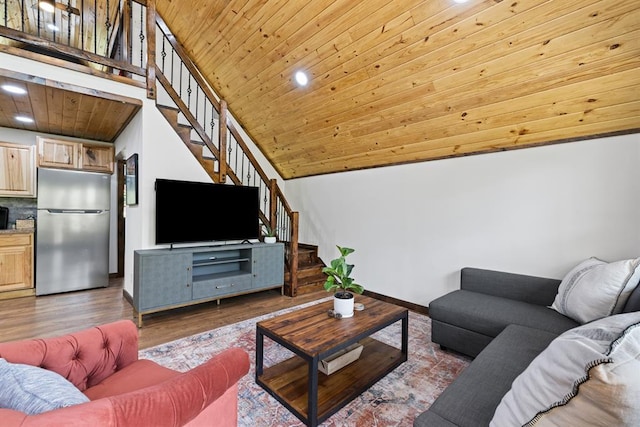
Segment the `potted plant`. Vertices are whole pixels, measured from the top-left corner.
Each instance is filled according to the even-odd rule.
[[[267,243],[275,243],[277,239],[277,235],[278,227],[273,227],[273,228],[268,224],[264,224],[263,226],[264,238],[264,242]]]
[[[334,296],[334,311],[344,317],[352,317],[354,310],[354,296],[352,292],[362,294],[364,290],[363,286],[356,283],[350,275],[354,267],[354,264],[347,264],[346,257],[355,251],[351,248],[336,246],[340,253],[340,257],[332,260],[329,267],[324,267],[322,272],[328,276],[324,285],[325,291],[335,291]]]

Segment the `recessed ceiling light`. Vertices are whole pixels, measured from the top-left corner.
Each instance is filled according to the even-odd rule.
[[[459,3],[460,4],[465,3],[469,0],[454,0],[455,3]]]
[[[26,94],[27,92],[26,90],[20,87],[13,85],[7,84],[5,84],[1,86],[4,91],[16,94]]]
[[[55,32],[58,31],[59,31],[59,27],[53,24],[49,23],[48,25],[47,23],[47,27],[51,30]]]
[[[55,11],[55,7],[54,2],[53,0],[43,0],[39,1],[39,7],[43,10],[47,12],[52,13]]]
[[[295,79],[297,83],[301,86],[305,86],[307,85],[309,80],[307,74],[302,71],[297,71],[295,74]]]
[[[31,118],[26,116],[15,116],[15,119],[20,122],[27,123],[32,123],[35,121]]]

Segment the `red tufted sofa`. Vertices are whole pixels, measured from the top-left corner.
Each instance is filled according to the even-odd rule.
[[[249,356],[244,350],[237,348],[226,349],[206,362],[184,373],[177,372],[161,366],[149,360],[138,360],[138,329],[131,320],[122,320],[59,337],[0,343],[0,356],[9,362],[38,366],[61,374],[76,386],[89,398],[90,402],[54,410],[37,415],[31,415],[8,409],[0,409],[0,425],[5,426],[103,426],[134,427],[193,426],[212,427],[237,425],[238,380],[249,372]]]

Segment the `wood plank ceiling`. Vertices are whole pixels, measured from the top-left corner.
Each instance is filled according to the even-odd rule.
[[[142,101],[131,98],[53,81],[20,73],[0,69],[0,87],[8,85],[24,89],[26,94],[12,94],[0,89],[0,127],[12,128],[106,142],[113,142],[142,106]],[[16,120],[16,116],[24,116],[34,119],[33,123],[24,123]]]
[[[461,5],[451,0],[325,0],[303,1],[277,0],[157,0],[157,9],[208,80],[285,179],[546,144],[615,133],[637,132],[640,128],[640,3],[636,0],[529,1],[471,0]],[[311,81],[307,87],[296,86],[292,76],[297,69],[307,72]]]

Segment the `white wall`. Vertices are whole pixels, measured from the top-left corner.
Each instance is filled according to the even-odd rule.
[[[425,306],[433,299],[459,287],[459,269],[468,266],[560,278],[574,265],[586,258],[595,255],[607,261],[640,256],[640,134],[628,135],[534,148],[290,180],[286,184],[286,195],[293,209],[300,212],[301,242],[319,245],[320,256],[326,263],[337,256],[336,244],[354,248],[355,252],[347,258],[356,265],[352,276],[369,290]]]

